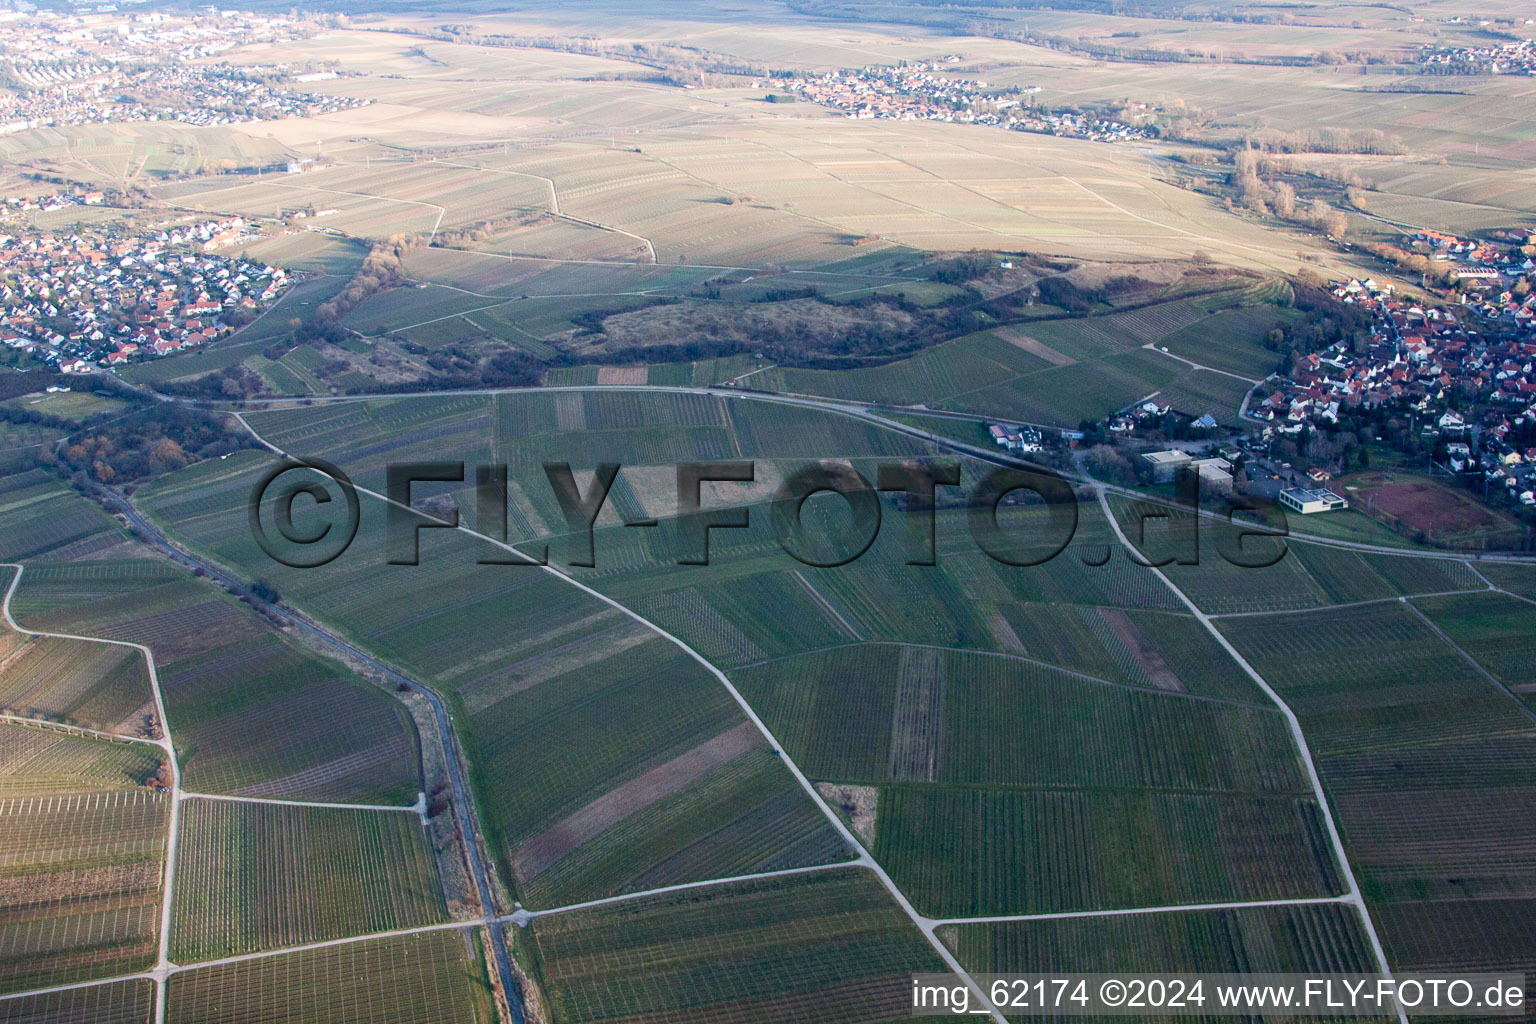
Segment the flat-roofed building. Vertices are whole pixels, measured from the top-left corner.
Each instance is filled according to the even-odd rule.
[[[1280,492],[1279,499],[1282,504],[1304,515],[1349,508],[1348,500],[1332,491],[1325,489],[1287,488]]]
[[[1177,450],[1160,451],[1143,453],[1141,458],[1152,465],[1152,474],[1154,482],[1171,482],[1175,477],[1179,469],[1191,465],[1192,459],[1188,453]]]

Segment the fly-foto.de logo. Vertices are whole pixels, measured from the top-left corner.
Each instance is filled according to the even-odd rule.
[[[969,481],[957,460],[891,459],[858,467],[848,460],[816,460],[794,466],[781,476],[767,501],[748,488],[760,482],[757,463],[749,460],[690,462],[675,465],[675,513],[666,517],[619,515],[616,522],[627,528],[666,528],[673,563],[683,566],[709,566],[713,531],[753,529],[755,512],[765,519],[781,551],[807,566],[826,568],[848,565],[869,553],[890,514],[902,519],[902,563],[916,567],[938,564],[938,522],[962,528],[980,551],[1005,566],[1028,567],[1048,563],[1066,553],[1082,525],[1081,503],[1091,494],[1052,470],[996,467]],[[552,540],[566,549],[555,557],[567,567],[597,567],[596,530],[624,469],[620,462],[599,463],[581,483],[569,462],[543,462],[541,481],[517,481],[522,492],[543,485],[564,522],[559,538],[513,540],[508,533],[512,490],[508,465],[444,460],[388,464],[383,493],[359,489],[342,469],[321,459],[303,458],[280,462],[265,473],[252,490],[247,512],[254,540],[272,560],[294,568],[315,568],[331,562],[348,549],[360,530],[362,492],[383,505],[385,562],[395,565],[419,565],[425,530],[462,529],[458,499],[449,496],[469,490],[475,533],[495,548],[478,559],[483,565],[550,565]],[[1287,554],[1284,514],[1269,509],[1260,524],[1239,518],[1242,508],[1217,516],[1201,509],[1198,476],[1186,469],[1175,482],[1174,500],[1126,502],[1115,525],[1135,549],[1130,558],[1147,566],[1199,564],[1202,536],[1214,533],[1216,557],[1233,566],[1264,569]],[[1092,567],[1108,563],[1115,545],[1090,543],[1069,555]],[[821,502],[826,514],[807,515],[811,502]],[[438,500],[420,501],[429,489]]]

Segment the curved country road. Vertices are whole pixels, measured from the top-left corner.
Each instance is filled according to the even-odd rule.
[[[455,731],[444,701],[435,691],[299,613],[261,599],[237,578],[211,562],[194,555],[171,540],[126,499],[107,488],[97,486],[96,491],[115,510],[124,516],[147,541],[177,562],[207,574],[234,593],[266,609],[295,628],[365,664],[387,678],[423,696],[431,707],[445,754],[445,764],[453,791],[454,807],[483,914],[482,922],[489,932],[499,981],[514,1024],[525,1024],[520,984],[511,962],[501,924],[498,920],[489,875],[476,835],[478,818],[473,811],[471,794],[463,776],[463,761]]]

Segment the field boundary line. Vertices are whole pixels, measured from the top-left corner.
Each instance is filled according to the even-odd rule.
[[[1306,738],[1295,713],[1263,677],[1216,626],[1214,622],[1158,566],[1147,567],[1182,602],[1215,640],[1282,712],[1287,722],[1299,757],[1307,773],[1334,852],[1338,868],[1348,888],[1340,900],[1355,906],[1381,974],[1388,978],[1393,977],[1385,952],[1346,852]],[[1119,542],[1135,557],[1136,549],[1127,538],[1109,501],[1105,487],[1088,475],[1079,458],[1078,471],[1092,481],[1099,504]],[[1408,1024],[1408,1018],[1401,1005],[1395,1005],[1399,1024]]]
[[[1140,347],[1144,350],[1148,350],[1186,364],[1194,370],[1201,370],[1234,378],[1250,384],[1249,391],[1263,383],[1265,379],[1258,379],[1248,378],[1236,373],[1201,364],[1187,358],[1172,353],[1158,346],[1156,342],[1149,342]]]
[[[1507,696],[1529,717],[1536,721],[1536,711],[1489,671],[1438,625],[1421,610],[1415,606],[1408,597],[1400,599],[1405,606],[1446,644],[1468,663],[1473,669]],[[1475,591],[1471,593],[1482,593],[1482,591]]]
[[[181,798],[225,802],[249,803],[308,808],[363,811],[368,812],[404,812],[425,816],[426,807],[425,794],[419,793],[417,802],[407,806],[393,805],[352,804],[337,802],[305,801],[226,794],[214,794],[183,791]]]
[[[138,743],[164,748],[163,743],[159,740],[146,737],[138,737],[92,729],[44,719],[26,717],[8,713],[0,713],[0,721],[83,735],[110,741]]]
[[[278,948],[183,964],[171,964],[167,971],[168,976],[216,967],[285,955],[366,942],[426,933],[455,930],[467,930],[489,926],[486,918],[477,918],[469,920],[442,922],[434,924],[355,935]]]
[[[1272,906],[1309,906],[1351,902],[1345,895],[1328,897],[1309,897],[1251,901],[1238,901],[1079,911],[1071,911],[1008,915],[992,915],[935,919],[934,924],[939,927],[956,925],[1002,923],[1021,921],[1056,920],[1101,917],[1145,915],[1167,913],[1212,911]]]
[[[509,544],[477,533],[462,524],[452,528],[477,538],[534,565],[648,628],[674,644],[716,678],[762,735],[808,796],[852,850],[859,851],[860,857],[855,863],[865,863],[946,964],[985,1005],[991,1005],[980,986],[938,937],[930,920],[919,913],[891,877],[831,808],[792,758],[783,752],[783,746],[724,672],[684,641],[623,604],[564,573],[551,564],[538,562]],[[238,411],[233,416],[262,445],[284,458],[294,458],[261,436]],[[397,503],[373,490],[357,486],[357,491],[424,517],[422,513],[408,505]],[[991,1015],[998,1024],[1008,1024],[1002,1013],[994,1008]]]
[[[1487,587],[1412,594],[1350,602],[1320,605],[1312,608],[1288,609],[1279,609],[1264,611],[1209,613],[1208,618],[1215,619],[1249,618],[1301,614],[1329,611],[1424,598],[1481,594],[1496,590],[1492,585]]]
[[[166,1012],[166,981],[170,970],[169,948],[175,871],[179,840],[180,810],[182,795],[180,768],[167,716],[153,652],[147,646],[129,641],[26,629],[14,619],[11,609],[12,600],[24,574],[25,566],[19,563],[0,563],[16,570],[0,604],[0,614],[9,627],[19,633],[85,641],[132,648],[144,657],[153,699],[163,738],[155,743],[162,748],[171,772],[169,810],[165,859],[162,871],[162,890],[156,966],[149,972],[155,983],[155,1024],[164,1024]]]
[[[1125,684],[1010,652],[951,647],[915,642],[884,640],[859,640],[841,644],[830,645],[734,666],[728,671],[735,672],[811,655],[854,647],[869,646],[893,646],[952,652],[1013,660],[1063,673],[1083,682],[1157,696],[1216,703],[1268,712],[1278,711],[1272,706],[1198,694]],[[1086,607],[1112,607],[1095,605]]]
[[[143,980],[155,981],[154,971],[144,971],[138,973],[63,984],[37,989],[8,993],[0,993],[0,1002],[11,1000],[34,997],[107,985],[123,982]]]
[[[504,915],[496,920],[505,923],[511,923],[521,927],[536,919],[637,900],[643,898],[696,889],[805,874],[845,869],[857,870],[868,866],[864,856],[845,861],[687,882],[540,910],[529,910],[520,906],[513,914]]]

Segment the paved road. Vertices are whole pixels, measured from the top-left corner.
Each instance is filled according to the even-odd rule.
[[[863,847],[837,813],[832,809],[799,767],[783,750],[782,746],[753,708],[724,673],[683,640],[619,602],[575,579],[552,564],[538,563],[511,545],[477,533],[461,524],[453,528],[525,561],[619,612],[674,644],[716,678],[777,754],[805,793],[852,850],[860,851],[859,858],[848,863],[865,867],[873,873],[953,972],[986,1004],[985,994],[937,935],[933,924],[917,911],[886,871]],[[263,438],[238,413],[234,416],[261,443],[275,453],[288,458],[294,457]],[[410,505],[392,501],[385,495],[357,485],[357,492],[410,511]],[[1007,1024],[1001,1013],[994,1011],[992,1015],[999,1024]],[[452,727],[444,721],[443,727],[451,741],[453,734]],[[358,650],[338,637],[333,640],[353,651]]]
[[[248,400],[242,404],[167,397],[124,381],[125,385],[152,399],[233,414],[243,407],[291,405],[302,400],[313,404],[387,399],[531,393],[588,392],[644,392],[697,395],[790,405],[849,417],[886,428],[992,465],[1039,470],[1044,467],[991,448],[974,445],[889,418],[885,412],[978,422],[980,417],[931,409],[895,407],[880,403],[828,399],[816,396],[710,386],[625,385],[579,385],[548,387],[477,388],[406,392],[378,395],[322,395]],[[1299,541],[1351,551],[1458,561],[1513,562],[1536,565],[1536,555],[1494,552],[1479,553],[1428,551],[1342,540],[1290,530],[1287,536]],[[1157,496],[1067,473],[1066,477],[1073,483],[1104,488],[1108,493],[1139,500],[1170,504]],[[1200,516],[1223,522],[1225,517],[1208,509],[1200,509]],[[1245,524],[1245,529],[1257,531],[1264,529],[1259,523]]]
[[[462,758],[451,718],[441,697],[434,691],[324,627],[289,609],[263,601],[240,581],[219,566],[188,551],[175,543],[126,499],[104,487],[96,490],[152,544],[177,562],[194,569],[199,569],[233,592],[270,611],[295,628],[365,664],[388,679],[424,696],[431,708],[446,755],[445,762],[453,792],[455,812],[462,833],[467,856],[490,937],[498,975],[514,1024],[525,1024],[520,987],[508,953],[502,928],[496,924],[496,905],[488,872],[476,838],[478,818],[473,812],[469,789],[463,777]],[[162,931],[163,939],[168,937],[168,928]]]

